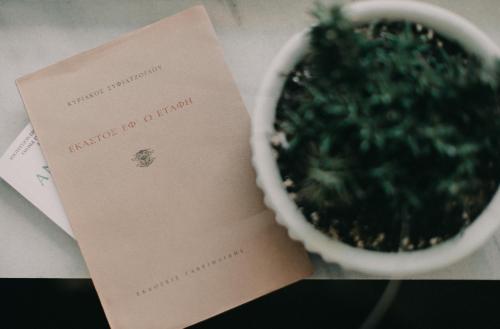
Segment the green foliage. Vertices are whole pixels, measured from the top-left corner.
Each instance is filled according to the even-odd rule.
[[[276,131],[285,134],[287,141],[274,143],[278,152],[278,163],[288,189],[308,219],[320,229],[353,245],[378,250],[391,250],[424,248],[456,234],[473,220],[485,207],[498,187],[500,179],[500,111],[497,103],[499,70],[488,75],[479,59],[467,53],[458,45],[417,24],[406,22],[377,22],[356,28],[340,14],[340,10],[320,7],[314,12],[319,22],[311,31],[310,52],[289,76],[277,108]]]

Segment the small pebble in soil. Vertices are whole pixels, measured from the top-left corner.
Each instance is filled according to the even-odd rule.
[[[385,234],[383,233],[379,233],[377,236],[376,240],[380,242],[384,241],[385,237]]]
[[[274,133],[270,140],[272,145],[275,146],[282,146],[285,148],[287,148],[288,142],[287,144],[286,136],[284,132],[278,132]]]
[[[434,237],[429,240],[430,245],[434,246],[434,245],[438,244],[441,240],[442,239],[438,237]]]
[[[283,182],[283,185],[287,188],[293,187],[294,183],[290,178],[286,178]]]
[[[330,236],[335,239],[338,240],[339,238],[339,236],[336,229],[334,227],[330,227],[329,232],[328,230],[329,236]]]
[[[319,218],[320,220],[319,214],[316,212],[312,212],[310,216],[312,221],[314,225],[317,225],[319,222]]]
[[[410,241],[409,237],[404,237],[401,241],[401,246],[403,249],[407,249],[407,248],[410,243]]]

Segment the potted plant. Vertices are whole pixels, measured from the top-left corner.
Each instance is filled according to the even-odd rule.
[[[500,51],[488,37],[468,21],[442,8],[418,2],[366,1],[332,9],[318,8],[315,13],[319,24],[291,38],[273,61],[260,89],[252,120],[252,149],[258,184],[264,191],[266,204],[275,211],[278,222],[286,226],[292,238],[302,241],[307,249],[347,268],[378,275],[409,275],[440,268],[461,259],[482,245],[500,225],[500,197],[497,191],[500,179],[500,113],[498,101],[500,71],[497,64]]]

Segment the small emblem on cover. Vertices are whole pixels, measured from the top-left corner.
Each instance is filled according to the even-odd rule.
[[[142,167],[147,167],[151,165],[155,159],[156,158],[151,155],[155,152],[151,149],[143,149],[138,151],[132,159],[133,161],[137,162],[135,166]]]

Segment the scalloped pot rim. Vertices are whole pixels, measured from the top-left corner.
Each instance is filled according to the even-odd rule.
[[[467,256],[484,244],[500,226],[500,195],[498,191],[488,206],[474,222],[458,235],[429,249],[407,252],[379,252],[356,248],[328,237],[307,221],[283,188],[281,178],[269,139],[272,133],[276,106],[287,75],[306,52],[308,45],[308,29],[295,35],[286,43],[275,57],[266,73],[257,96],[256,106],[253,112],[251,144],[252,150],[252,161],[257,173],[257,183],[264,192],[266,205],[276,212],[276,221],[286,227],[291,238],[302,242],[308,251],[320,254],[326,261],[338,263],[344,268],[369,274],[396,277],[419,274],[445,267]],[[500,50],[489,37],[467,20],[445,9],[429,4],[410,1],[374,1],[355,2],[342,7],[345,15],[354,22],[360,24],[379,19],[398,20],[407,20],[420,23],[435,30],[441,34],[460,43],[465,49],[476,54],[489,65],[500,56]]]

